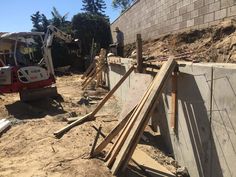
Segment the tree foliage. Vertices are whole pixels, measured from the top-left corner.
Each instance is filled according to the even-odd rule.
[[[64,14],[66,15],[61,15],[54,6],[51,12],[52,16],[49,20],[44,14],[41,14],[38,10],[35,14],[31,15],[31,19],[33,26],[32,32],[33,31],[43,32],[46,33],[48,25],[52,24],[58,28],[66,33],[70,34],[71,32],[71,22],[67,20],[68,13]],[[55,38],[53,41],[52,50],[52,54],[53,62],[55,67],[60,66],[69,65],[67,64],[72,64],[72,56],[69,56],[68,49],[64,42],[62,42],[59,40]],[[42,45],[41,41],[39,38],[35,38],[35,40],[38,44],[37,48],[39,51]]]
[[[68,16],[69,13],[67,13],[63,15],[62,16],[54,6],[53,9],[51,13],[52,15],[51,24],[64,31],[65,32],[70,33],[71,31],[71,22],[67,20]]]
[[[135,1],[133,0],[113,0],[112,2],[112,6],[117,9],[121,9],[121,12],[123,12],[131,6],[131,4]]]
[[[47,27],[50,23],[46,16],[44,14],[40,14],[40,13],[38,10],[35,14],[31,15],[31,19],[33,26],[32,32],[33,31],[46,32],[47,28]]]
[[[108,48],[108,47],[111,42],[111,37],[110,26],[109,22],[105,17],[97,15],[94,15],[90,13],[79,13],[73,17],[72,20],[72,28],[74,32],[75,30],[76,39],[77,37],[81,40],[82,46],[82,51],[84,55],[88,55],[89,54],[93,38],[96,44],[102,48]]]
[[[105,16],[104,14],[105,12],[104,10],[106,9],[106,5],[104,1],[105,0],[82,0],[83,6],[84,7],[80,10],[86,11],[84,12],[88,12],[94,15],[98,15]]]

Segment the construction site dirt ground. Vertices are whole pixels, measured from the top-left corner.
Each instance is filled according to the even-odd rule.
[[[0,95],[0,118],[7,118],[13,122],[12,127],[0,136],[0,176],[8,177],[21,176],[27,177],[30,176],[46,176],[104,176],[113,176],[105,165],[103,161],[96,158],[89,160],[89,156],[97,131],[92,127],[102,125],[102,132],[107,135],[117,123],[117,118],[120,111],[120,106],[113,96],[97,114],[95,121],[86,122],[72,129],[59,139],[54,137],[53,133],[67,125],[65,118],[77,115],[82,116],[92,111],[96,106],[99,101],[108,91],[99,88],[95,91],[84,92],[81,88],[81,75],[73,74],[75,75],[59,77],[57,80],[58,91],[62,97],[55,99],[45,99],[35,102],[26,103],[20,102],[18,94],[14,94]],[[174,171],[176,169],[170,164],[174,161],[168,158],[158,149],[153,147],[152,143],[142,143],[138,146],[145,151],[151,156],[157,159],[167,166],[170,170]],[[123,176],[139,176],[130,169]],[[85,95],[89,95],[93,99],[87,100]],[[99,141],[103,140],[100,136]]]
[[[105,109],[102,110],[98,113],[105,116],[97,118],[97,120],[92,122],[88,122],[74,128],[59,139],[54,137],[53,132],[63,127],[68,123],[62,120],[70,115],[68,113],[74,112],[78,115],[83,115],[92,110],[97,104],[84,106],[86,105],[77,102],[83,97],[83,92],[80,88],[80,75],[75,75],[71,76],[66,76],[58,78],[57,82],[58,90],[62,97],[59,99],[54,100],[50,99],[42,100],[37,102],[25,103],[20,102],[17,94],[13,94],[1,96],[0,101],[0,118],[9,118],[16,123],[6,132],[0,137],[0,176],[41,176],[112,176],[109,171],[101,160],[93,159],[87,159],[97,131],[91,127],[93,124],[104,125],[103,121],[114,119],[113,115],[116,108],[109,108],[109,106],[115,104],[108,104]],[[103,128],[104,133],[109,133],[109,127],[116,123],[116,121],[108,121]],[[104,95],[104,91],[101,91],[100,96]],[[114,102],[116,100],[111,98],[110,102]]]

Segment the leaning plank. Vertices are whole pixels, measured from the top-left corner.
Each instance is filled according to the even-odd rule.
[[[124,159],[128,160],[129,161],[133,153],[129,151],[131,147],[132,146],[136,147],[137,143],[138,142],[134,142],[135,136],[136,138],[138,133],[142,133],[143,132],[139,132],[141,127],[145,121],[155,102],[159,97],[164,86],[168,78],[168,77],[171,73],[176,65],[176,63],[173,59],[169,59],[162,67],[157,75],[154,79],[154,86],[151,92],[148,97],[147,101],[146,101],[144,106],[143,106],[141,111],[137,118],[133,127],[130,131],[128,137],[126,138],[124,143],[116,158],[111,170],[113,174],[117,174],[118,171]],[[129,153],[128,155],[127,157],[127,153]]]
[[[83,85],[82,90],[84,90],[89,84],[90,83],[91,83],[94,78],[101,72],[102,72],[104,67],[105,67],[105,63],[101,68],[99,68],[91,78]]]
[[[132,156],[132,160],[133,160],[139,164],[145,171],[152,174],[156,174],[156,176],[170,177],[174,177],[176,176],[172,173],[165,167],[153,159],[141,150],[140,151],[137,147]]]
[[[91,157],[95,156],[94,155],[94,152],[97,142],[99,138],[99,136],[101,133],[101,129],[102,129],[101,125],[100,125],[97,132],[96,136],[94,140],[94,142],[91,149],[90,156]]]
[[[130,147],[129,152],[128,150],[127,154],[126,158],[129,158],[131,156],[135,149],[137,144],[138,144],[139,141],[142,136],[145,129],[151,116],[152,116],[157,104],[158,104],[158,99],[157,99],[152,106],[150,111],[148,113],[144,121],[141,126],[139,131],[137,132],[139,132],[134,139],[132,143],[133,145],[134,143],[134,145]],[[124,171],[129,162],[129,159],[128,161],[124,161],[124,163],[122,165],[122,170]]]
[[[135,108],[132,108],[134,109],[130,111],[125,118],[120,121],[116,126],[109,134],[109,135],[105,137],[103,141],[97,146],[94,152],[94,155],[96,155],[100,153],[112,140],[122,129],[125,125],[128,120],[133,112]]]
[[[94,117],[97,113],[104,105],[108,100],[121,85],[132,72],[134,70],[134,66],[133,65],[119,81],[107,94],[101,101],[97,107],[96,107],[94,111],[82,117],[70,124],[58,131],[54,133],[55,136],[59,136],[61,135],[75,126],[86,120],[94,118]]]
[[[94,76],[94,75],[96,71],[96,67],[95,66],[85,79],[82,83],[82,87],[90,78],[90,77]]]
[[[58,137],[62,135],[63,134],[68,131],[75,126],[91,118],[91,113],[87,114],[85,116],[81,117],[77,120],[63,128],[55,132],[54,131],[54,135]]]
[[[134,70],[134,66],[132,66],[125,74],[118,82],[108,93],[101,101],[99,104],[92,113],[92,116],[96,116],[95,115],[104,105],[108,100],[114,93],[122,84],[126,79],[132,72]]]
[[[123,130],[117,139],[115,143],[110,150],[107,155],[105,159],[106,163],[106,165],[110,168],[113,163],[123,144],[130,131],[131,130],[133,125],[136,120],[136,119],[140,112],[148,97],[152,88],[153,88],[153,81],[149,86],[147,90],[144,94],[140,102],[134,111],[134,112],[131,116],[131,117],[126,124]]]
[[[95,60],[93,60],[93,61],[87,69],[81,78],[83,79],[88,76],[88,75],[92,70],[95,66]]]
[[[3,119],[1,120],[0,121],[0,133],[1,133],[8,128],[11,124],[11,122],[9,120]]]

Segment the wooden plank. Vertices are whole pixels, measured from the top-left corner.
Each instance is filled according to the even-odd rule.
[[[172,112],[170,122],[170,126],[173,130],[174,131],[175,131],[176,121],[177,105],[177,72],[173,72],[172,79],[172,95],[171,93],[172,97]]]
[[[92,70],[95,66],[95,60],[93,60],[93,61],[84,73],[82,77],[80,78],[83,79],[88,76],[89,72],[90,74]]]
[[[128,134],[128,133],[132,127],[131,127],[133,124],[143,105],[146,100],[146,99],[149,94],[150,90],[153,86],[153,81],[148,87],[147,91],[144,94],[141,100],[131,116],[131,118],[126,124],[123,130],[117,139],[115,143],[108,153],[105,159],[105,161],[107,161],[106,165],[109,167],[111,166],[115,159],[120,149],[124,142],[125,138]]]
[[[99,138],[99,136],[101,133],[101,129],[102,129],[101,125],[100,125],[97,132],[96,136],[94,140],[94,142],[91,149],[90,156],[90,157],[94,157],[94,152],[97,142]]]
[[[89,113],[89,114],[84,115],[86,116],[81,117],[77,120],[63,128],[55,132],[54,131],[54,135],[57,137],[60,137],[61,135],[68,131],[75,126],[78,125],[86,120],[90,119],[91,118],[91,114],[93,113]]]
[[[153,78],[151,75],[147,74],[143,74],[135,73],[136,74],[132,76],[132,80],[130,82],[130,87],[127,93],[125,94],[129,95],[133,95],[132,96],[128,96],[125,100],[125,101],[122,105],[122,110],[120,114],[119,113],[119,118],[124,118],[133,108],[142,98],[145,92],[147,91],[148,87],[153,80]]]
[[[152,116],[158,102],[158,99],[157,99],[152,106],[152,107],[145,119],[143,124],[141,126],[139,131],[137,132],[139,132],[134,139],[132,143],[132,144],[136,144],[135,146],[131,146],[127,154],[127,155],[126,159],[128,156],[128,158],[132,156],[132,154],[135,150],[136,146],[138,143],[141,137],[142,136],[145,129],[148,123],[151,116]],[[122,170],[124,171],[129,162],[129,160],[125,161],[124,162],[122,165]]]
[[[133,112],[136,106],[133,108],[134,109],[130,111],[125,118],[121,120],[109,134],[109,135],[105,137],[105,138],[96,148],[94,152],[94,155],[96,155],[100,153],[112,140],[114,137],[118,135],[118,134],[122,129],[125,125],[128,120]]]
[[[96,68],[95,66],[86,78],[82,83],[83,86],[87,81],[88,81],[90,77],[94,76],[96,69]]]
[[[104,105],[107,101],[114,93],[122,84],[126,79],[133,71],[134,70],[134,66],[131,66],[131,67],[125,74],[118,82],[108,93],[101,101],[99,104],[92,113],[92,116],[96,116],[95,115]]]
[[[102,72],[102,71],[105,66],[105,64],[100,68],[99,68],[91,78],[83,85],[82,90],[84,90],[89,84],[89,83],[93,82],[92,81],[97,75],[98,74],[101,72]]]
[[[133,160],[139,164],[146,172],[151,172],[161,176],[170,177],[174,177],[176,176],[172,173],[165,167],[153,159],[144,152],[143,151],[136,148],[132,156],[132,160]]]
[[[105,161],[107,161],[106,165],[110,168],[113,163],[123,144],[130,131],[131,130],[134,123],[144,104],[150,93],[151,89],[153,86],[153,81],[149,86],[147,90],[144,94],[140,102],[134,111],[134,112],[131,116],[131,118],[126,124],[123,130],[117,139],[115,143],[108,153],[105,159]]]
[[[134,152],[129,152],[130,147],[132,146],[136,147],[137,143],[136,141],[134,144],[134,140],[137,136],[136,135],[141,132],[139,132],[140,128],[143,124],[145,121],[145,119],[148,115],[152,107],[155,102],[159,97],[166,81],[176,65],[176,63],[173,59],[169,59],[162,67],[157,75],[154,80],[154,86],[146,102],[137,118],[133,127],[130,131],[128,137],[126,138],[124,143],[116,158],[116,159],[111,169],[113,174],[117,174],[118,171],[124,159],[128,160],[129,161],[133,153]],[[129,153],[129,156],[127,156],[127,153]]]
[[[53,134],[56,136],[61,136],[61,135],[75,126],[86,120],[94,118],[94,117],[97,113],[104,105],[108,100],[120,86],[133,71],[134,70],[134,66],[132,66],[118,82],[107,94],[101,101],[95,109],[94,111],[84,116],[72,123],[63,128]]]

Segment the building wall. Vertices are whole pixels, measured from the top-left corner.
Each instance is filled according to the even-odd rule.
[[[160,130],[169,152],[171,152],[180,165],[187,167],[191,177],[235,177],[236,173],[235,169],[236,153],[236,82],[234,78],[236,77],[236,65],[230,64],[202,64],[182,63],[179,68],[180,73],[178,74],[177,85],[177,107],[176,128],[174,132],[170,126],[170,121],[172,113],[172,106],[171,93],[172,86],[171,78],[167,79],[166,85],[161,96],[152,119],[156,119],[159,124]],[[127,109],[131,110],[134,105],[140,100],[145,90],[151,82],[152,75],[148,74],[141,74],[133,73],[122,85],[115,94],[123,104],[123,108],[120,114],[123,118]],[[131,64],[126,59],[122,59],[120,64],[110,64],[109,70],[110,89],[114,86],[129,68]],[[135,81],[137,77],[140,78],[138,83]]]
[[[125,43],[132,43],[135,41],[137,33],[141,33],[144,40],[153,39],[157,38],[162,35],[174,32],[191,29],[202,28],[218,23],[221,20],[227,17],[236,17],[236,0],[137,0],[135,4],[118,18],[111,24],[111,30],[114,31],[114,29],[117,25],[124,33],[125,37]],[[113,40],[115,35],[113,31]]]

